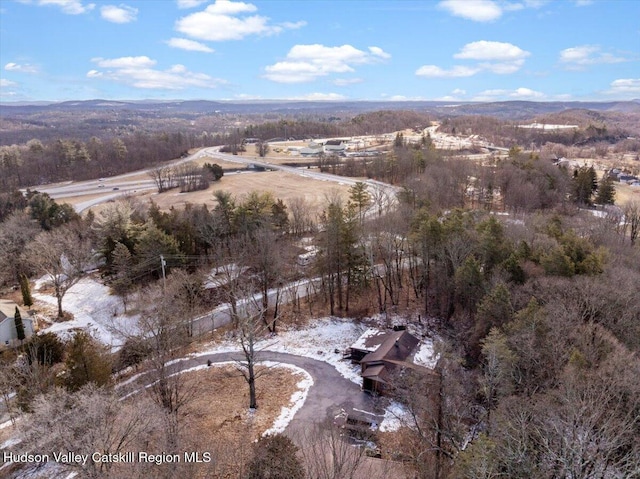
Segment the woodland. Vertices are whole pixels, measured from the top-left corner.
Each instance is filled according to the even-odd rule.
[[[46,448],[79,447],[78,439],[113,453],[137,447],[144,438],[165,451],[174,451],[193,441],[182,415],[194,398],[186,384],[166,366],[199,342],[188,321],[224,303],[232,304],[233,327],[244,351],[247,388],[255,387],[253,368],[260,360],[253,350],[255,340],[298,321],[329,314],[359,320],[380,313],[411,319],[436,342],[439,360],[429,375],[409,368],[394,376],[388,394],[409,409],[407,424],[381,446],[382,461],[402,465],[409,478],[640,478],[640,201],[618,204],[612,178],[589,167],[560,166],[560,157],[612,159],[624,153],[637,160],[640,146],[632,113],[578,110],[535,117],[536,121],[575,123],[579,128],[558,134],[517,128],[522,121],[476,115],[440,118],[426,112],[394,111],[276,119],[247,115],[244,126],[196,133],[162,124],[162,131],[129,127],[56,138],[51,132],[40,138],[34,125],[26,142],[0,146],[0,286],[29,308],[31,283],[45,275],[58,298],[57,318],[65,320],[65,292],[91,269],[141,318],[142,333],[128,337],[119,351],[109,351],[91,334],[80,330],[66,340],[48,332],[25,341],[21,348],[0,353],[3,405],[19,423],[23,441]],[[411,145],[399,133],[390,148],[371,158],[320,158],[319,169],[341,175],[379,180],[399,187],[397,198],[391,199],[361,182],[351,187],[348,197],[329,195],[319,211],[302,198],[284,201],[274,191],[238,196],[209,187],[217,206],[189,205],[183,209],[148,207],[132,197],[108,204],[98,213],[77,214],[74,209],[34,190],[18,191],[45,182],[94,178],[159,165],[197,147],[237,144],[244,138],[347,136],[424,128],[437,119],[447,134],[479,134],[509,152],[484,163],[469,160],[474,151],[454,152],[436,149],[428,135]],[[326,423],[316,432],[327,449],[320,450],[286,435],[271,436],[254,443],[243,437],[244,456],[219,447],[213,464],[181,468],[168,464],[153,467],[153,477],[358,478],[366,462],[362,456],[337,459],[342,442]],[[321,277],[318,293],[292,304],[268,305],[266,293],[282,284]],[[146,393],[120,402],[116,378],[129,367],[152,371],[156,382]],[[75,468],[80,477],[149,477],[149,468],[92,466]],[[310,238],[319,253],[306,268],[296,266],[301,238]],[[219,288],[207,291],[202,284],[212,267],[224,278]],[[241,305],[258,292],[264,293],[254,315]],[[320,468],[317,461],[333,454],[332,468]]]

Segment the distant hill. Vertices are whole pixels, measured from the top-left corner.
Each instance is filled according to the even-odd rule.
[[[335,101],[330,102],[296,101],[252,101],[242,102],[195,100],[181,101],[177,100],[163,101],[148,100],[142,101],[120,101],[96,99],[81,101],[70,101],[44,104],[40,102],[31,104],[23,103],[0,103],[0,117],[13,117],[28,114],[62,111],[80,111],[123,110],[143,112],[153,112],[168,116],[174,113],[197,116],[202,114],[223,113],[237,113],[242,114],[271,112],[285,114],[309,112],[319,113],[346,112],[358,113],[379,110],[413,110],[431,113],[437,116],[481,115],[492,116],[504,119],[528,119],[540,115],[574,109],[584,109],[601,111],[640,112],[640,100],[605,102],[546,102],[512,101],[484,103],[463,102],[411,101],[394,102],[368,101]]]

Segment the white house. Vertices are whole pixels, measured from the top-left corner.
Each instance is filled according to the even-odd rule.
[[[19,344],[14,317],[15,315],[15,309],[17,305],[12,301],[4,299],[0,299],[0,348],[14,346]],[[26,311],[19,307],[18,308],[21,316],[25,334],[25,337],[28,338],[33,335],[34,331],[33,321]]]
[[[324,153],[341,153],[345,151],[347,147],[347,140],[337,139],[333,139],[325,142],[324,147]]]

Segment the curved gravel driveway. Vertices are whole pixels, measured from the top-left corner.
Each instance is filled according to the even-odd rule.
[[[313,379],[314,383],[310,388],[305,402],[287,427],[286,432],[290,434],[298,431],[302,431],[312,423],[319,422],[328,417],[334,417],[341,408],[348,410],[354,408],[371,412],[375,412],[375,400],[369,394],[362,392],[358,385],[342,376],[334,367],[325,362],[310,358],[284,353],[265,351],[260,351],[259,360],[280,362],[294,365],[303,369],[309,373]],[[206,364],[209,359],[212,363],[230,361],[241,361],[245,358],[241,352],[227,352],[225,353],[212,353],[199,356],[186,358],[170,365],[170,373],[177,372],[197,366]],[[134,381],[123,388],[123,392],[128,392],[146,385],[144,379],[149,373],[144,373]]]

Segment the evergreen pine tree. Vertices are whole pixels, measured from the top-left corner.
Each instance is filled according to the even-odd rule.
[[[27,307],[31,307],[33,304],[33,299],[31,294],[29,281],[24,273],[20,275],[20,284],[23,301],[23,304]]]
[[[599,184],[597,195],[595,201],[598,204],[606,205],[610,205],[614,204],[615,200],[615,189],[612,178],[609,175],[605,174],[601,180]]]
[[[24,327],[21,316],[20,312],[17,306],[16,305],[15,310],[14,318],[16,330],[18,340],[23,341],[26,337]]]
[[[598,186],[596,172],[592,165],[590,168],[582,167],[574,172],[573,185],[573,197],[575,202],[581,205],[592,205],[592,197]]]

